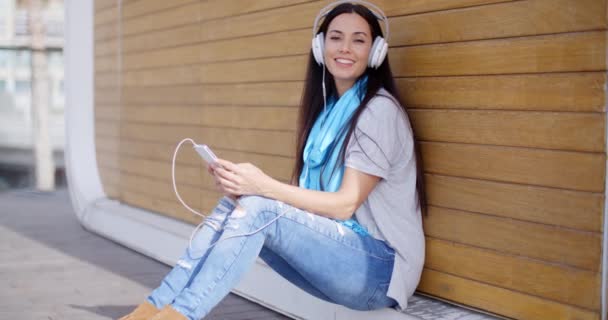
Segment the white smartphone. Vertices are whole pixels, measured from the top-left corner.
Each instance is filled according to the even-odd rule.
[[[217,165],[217,157],[213,152],[207,145],[203,144],[201,145],[195,145],[194,148],[199,154],[208,164],[213,165]]]

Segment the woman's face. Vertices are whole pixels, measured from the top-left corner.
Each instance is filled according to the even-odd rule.
[[[329,71],[333,75],[339,96],[354,85],[355,81],[365,72],[372,43],[371,32],[370,27],[365,19],[355,13],[345,13],[335,17],[330,23],[325,38],[325,43],[324,60]]]

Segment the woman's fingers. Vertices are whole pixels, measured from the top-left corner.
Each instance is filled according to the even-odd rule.
[[[215,169],[216,176],[218,176],[222,178],[230,181],[236,184],[237,183],[239,183],[239,176],[233,172],[225,169],[226,168],[221,168],[219,167]]]
[[[223,191],[233,194],[238,194],[238,189],[239,191],[238,185],[237,185],[231,181],[223,178],[222,177],[218,177],[218,183],[220,187],[221,187]]]
[[[238,168],[239,169],[237,165],[227,160],[221,159],[217,159],[216,163],[222,168],[228,171],[234,172],[238,172]]]

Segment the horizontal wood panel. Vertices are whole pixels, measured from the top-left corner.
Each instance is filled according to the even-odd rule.
[[[429,269],[425,269],[418,290],[423,292],[477,308],[517,319],[550,319],[595,320],[601,319],[599,313],[524,294],[466,279]]]
[[[122,26],[122,35],[130,35],[155,30],[160,30],[200,22],[200,15],[201,3],[197,1],[190,4],[173,8],[134,18],[124,20]]]
[[[95,87],[94,92],[94,96],[95,108],[98,105],[110,105],[119,106],[120,98],[120,90],[116,88],[103,88]]]
[[[411,108],[450,108],[473,109],[499,109],[553,111],[585,111],[604,112],[606,74],[602,72],[585,72],[583,73],[566,73],[523,75],[460,76],[450,77],[436,77],[400,78],[396,80],[405,104]]]
[[[148,51],[133,53],[127,53],[123,55],[123,70],[128,70],[159,67],[177,66],[197,64],[201,61],[200,57],[202,53],[200,50],[204,48],[199,45],[190,45],[184,46],[174,47],[152,51]]]
[[[95,43],[99,42],[103,40],[114,39],[118,38],[120,34],[119,24],[115,23],[111,23],[109,24],[99,25],[95,25],[94,28],[94,37]]]
[[[490,5],[471,7],[458,10],[447,10],[390,18],[390,34],[389,45],[394,46],[411,45],[497,38],[591,30],[597,30],[606,26],[605,5],[604,1],[590,0],[536,0],[501,3]],[[547,23],[538,23],[543,20]]]
[[[312,0],[244,0],[236,1],[214,0],[203,1],[201,8],[201,16],[202,20],[208,20],[232,16],[241,15],[248,13],[262,11],[266,11],[274,8],[295,5],[300,3],[313,2]]]
[[[95,110],[95,118],[100,120],[111,121],[120,121],[121,117],[121,107],[111,106],[96,105]]]
[[[122,89],[123,104],[143,104],[164,105],[168,104],[185,105],[199,105],[202,101],[203,92],[200,86],[196,85],[190,85],[186,86],[156,87],[126,87]]]
[[[140,139],[146,141],[150,141],[167,142],[172,143],[180,140],[185,137],[190,137],[199,143],[207,144],[211,147],[222,147],[237,151],[247,151],[274,155],[291,156],[294,148],[295,138],[294,132],[279,131],[245,130],[226,128],[215,128],[175,126],[143,125],[139,124],[126,124],[123,128],[123,133],[122,137],[130,139]],[[264,144],[260,144],[259,141],[264,141]]]
[[[215,105],[248,105],[271,106],[299,106],[303,88],[303,82],[267,82],[265,83],[248,83],[226,84],[216,85],[208,84],[201,86],[201,91],[204,92],[201,103]]]
[[[94,14],[94,25],[102,25],[106,24],[113,23],[118,20],[119,20],[120,14],[119,8],[115,6],[111,6],[97,11]]]
[[[174,105],[194,105],[199,106],[203,104],[213,105],[272,106],[298,106],[301,98],[303,82],[296,82],[237,83],[192,85],[149,87],[122,87],[122,97],[125,105],[153,105],[157,106]],[[96,88],[96,103],[112,104],[118,101],[117,91],[110,88]]]
[[[183,66],[133,71],[126,71],[122,77],[122,84],[124,87],[143,86],[161,86],[184,85],[201,83],[201,74],[195,66]]]
[[[200,42],[201,38],[199,25],[196,23],[193,24],[167,29],[162,29],[135,35],[127,36],[123,37],[122,48],[122,52],[127,53],[137,51],[145,53],[154,49],[195,44]]]
[[[601,247],[601,233],[584,232],[552,226],[521,221],[430,206],[424,224],[425,235],[437,238],[523,256],[559,264],[596,272],[600,269]]]
[[[540,148],[579,151],[600,152],[605,151],[605,115],[600,113],[576,113],[497,111],[447,110],[410,110],[409,114],[418,139],[429,141],[454,142]]]
[[[121,201],[127,204],[154,212],[162,215],[167,216],[186,222],[193,224],[197,224],[201,222],[202,218],[193,214],[180,204],[177,200],[173,201],[169,201],[142,194],[136,191],[124,190],[121,194]],[[194,209],[200,211],[197,207]]]
[[[177,143],[185,138],[190,138],[200,143],[206,143],[201,134],[201,128],[197,126],[173,125],[158,125],[142,124],[126,123],[123,127],[121,138],[126,139],[147,141],[154,142]]]
[[[164,11],[196,2],[198,2],[201,0],[174,0],[170,1],[156,0],[147,0],[145,1],[136,1],[128,3],[123,5],[122,12],[122,19],[125,20],[131,19],[134,17],[157,12]]]
[[[95,137],[95,142],[96,154],[103,153],[113,153],[117,154],[120,153],[120,149],[121,143],[120,139],[117,137],[105,137],[97,135]]]
[[[307,28],[306,29],[294,30],[235,39],[209,42],[201,44],[201,62],[213,62],[235,60],[283,56],[290,55],[300,55],[309,53],[311,44],[311,30]]]
[[[138,158],[160,161],[167,163],[171,163],[174,152],[180,140],[176,140],[169,143],[165,143],[153,141],[144,141],[127,139],[123,139],[120,141],[122,147],[120,151],[121,155],[125,155]],[[191,143],[185,143],[178,151],[178,155],[175,163],[190,166],[198,166],[201,162],[201,158],[197,153],[193,151]]]
[[[117,5],[117,1],[115,0],[95,0],[94,2],[93,0],[94,6],[94,11],[97,12],[102,11],[110,7],[113,7]]]
[[[460,178],[427,174],[425,178],[427,200],[429,204],[442,207],[490,214],[510,218],[597,232],[601,232],[603,223],[603,205],[605,200],[602,194],[555,189],[471,179]]]
[[[433,11],[440,11],[468,7],[480,6],[495,3],[506,3],[520,1],[522,0],[412,0],[404,1],[382,0],[375,0],[373,3],[381,8],[387,16],[409,15],[417,13],[421,13]]]
[[[488,40],[396,48],[389,51],[389,55],[394,75],[399,76],[429,76],[499,74],[553,72],[578,71],[600,71],[606,69],[605,55],[606,51],[605,31],[588,32],[492,40]],[[400,57],[408,57],[406,60]]]
[[[295,124],[297,119],[298,111],[296,107],[264,107],[250,106],[246,107],[234,106],[205,106],[201,107],[191,106],[164,106],[160,107],[152,106],[126,106],[122,108],[112,107],[97,108],[96,113],[99,120],[118,120],[123,119],[127,122],[147,124],[172,124],[201,125],[209,127],[223,127],[239,129],[260,129],[294,131]],[[241,116],[247,113],[247,117]]]
[[[501,254],[495,251],[481,249],[427,237],[425,263],[426,267],[435,270],[497,286],[581,307],[599,311],[600,307],[600,274],[540,262],[523,257]]]
[[[118,56],[119,52],[120,54],[119,47],[119,41],[116,39],[108,39],[110,40],[100,41],[95,41],[94,46],[94,51],[96,58],[107,55],[113,55]]]
[[[154,124],[175,124],[198,125],[209,127],[243,129],[253,129],[280,130],[295,131],[295,126],[298,114],[298,109],[293,107],[221,106],[139,106],[125,106],[123,119],[127,122],[145,123]],[[101,114],[103,119],[113,119],[114,114],[108,115],[110,113],[116,113],[119,108],[105,108]],[[248,117],[242,117],[245,113]]]
[[[103,167],[118,170],[120,170],[120,158],[118,153],[111,153],[105,152],[103,153],[97,153],[96,156],[97,164],[99,167]]]
[[[603,192],[604,188],[605,164],[605,155],[598,154],[530,149],[522,148],[485,146],[445,143],[422,142],[421,148],[425,171],[429,173],[500,181],[594,192]]]
[[[312,28],[314,20],[320,9],[332,1],[316,1],[316,2],[276,9],[257,12],[250,14],[215,21],[203,22],[202,27],[204,41],[231,38],[259,34],[276,32],[301,28]],[[384,9],[387,15],[411,14],[421,12],[455,8],[500,2],[499,0],[455,1],[435,1],[394,2],[386,1],[380,1],[377,5]]]
[[[174,124],[197,125],[201,125],[202,114],[205,107],[195,106],[180,106],[176,105],[166,106],[140,105],[125,105],[123,115],[125,122],[131,122],[157,124]]]
[[[109,137],[118,137],[120,134],[120,122],[116,121],[103,121],[99,120],[95,122],[95,134],[100,136]]]
[[[94,83],[95,89],[102,89],[115,90],[118,94],[120,91],[121,74],[116,72],[110,71],[109,72],[103,73],[97,72],[94,76]]]
[[[409,47],[393,48],[389,52],[394,74],[399,77],[418,76],[499,74],[605,70],[605,34],[603,31],[540,36],[508,39],[490,40]],[[214,63],[201,66],[202,82],[209,83],[249,82],[303,80],[305,67],[308,59],[307,54],[298,56]],[[399,57],[409,57],[403,60]]]
[[[266,59],[252,60],[232,62],[214,63],[201,66],[201,81],[204,83],[231,83],[275,81],[300,81],[304,80],[305,74],[305,68],[308,60],[308,56],[294,56],[292,57],[281,57]]]
[[[500,3],[495,5],[475,7],[460,10],[442,11],[425,14],[403,16],[390,19],[392,33],[389,42],[391,46],[413,45],[485,39],[599,29],[604,23],[603,9],[604,4],[595,0],[585,0],[585,5],[575,0],[555,0],[553,1],[523,1],[512,3]],[[298,30],[278,32],[220,41],[215,41],[202,44],[202,62],[259,58],[273,56],[305,54],[310,51],[311,29],[306,28]],[[539,20],[547,20],[553,23],[538,23]],[[269,42],[277,45],[267,46]],[[562,10],[554,10],[558,6]],[[409,5],[402,3],[404,7]]]
[[[263,129],[274,130],[295,131],[295,128],[298,116],[298,108],[292,107],[250,107],[228,106],[206,106],[201,109],[200,121],[203,126],[216,127],[228,127],[238,129]]]
[[[294,163],[293,158],[281,157],[277,156],[229,150],[219,147],[214,147],[214,152],[221,158],[226,159],[235,163],[249,162],[261,168],[264,172],[277,179],[287,181],[290,179]],[[164,165],[169,167],[177,142],[171,144],[123,139],[120,141],[122,146],[121,154],[132,157],[155,161],[166,164]],[[191,148],[189,144],[185,144],[178,152],[177,163],[191,166],[204,165],[199,155],[191,150],[182,150]],[[103,144],[97,148],[104,148],[113,146],[111,141],[102,140]]]
[[[151,178],[158,182],[172,186],[172,162],[165,162],[147,159],[121,154],[121,170],[125,173],[135,175],[141,177]],[[198,188],[203,187],[210,188],[214,188],[214,184],[207,183],[214,180],[202,179],[208,175],[200,162],[193,166],[181,164],[177,163],[175,170],[175,177],[178,190],[181,190],[181,186]],[[190,152],[194,152],[191,148]],[[184,149],[183,152],[188,152]]]
[[[206,41],[233,38],[252,35],[312,27],[315,17],[323,6],[331,2],[327,1],[314,1],[316,2],[302,4],[281,8],[263,11],[217,20],[205,21],[201,23],[202,41]]]
[[[120,62],[118,55],[109,55],[101,57],[96,57],[94,60],[94,67],[96,75],[102,74],[106,74],[109,72],[114,72],[118,75],[118,72],[121,68]]]
[[[172,186],[172,184],[165,181],[159,181],[150,177],[140,176],[130,173],[122,171],[122,186],[123,190],[128,190],[132,192],[136,192],[167,201],[178,201]],[[200,203],[200,195],[201,189],[184,184],[178,184],[178,191],[183,201],[189,206],[200,212],[201,208]]]

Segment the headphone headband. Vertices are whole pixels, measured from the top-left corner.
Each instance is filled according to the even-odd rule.
[[[318,31],[318,25],[319,21],[323,18],[332,10],[337,6],[342,4],[347,3],[359,4],[365,6],[378,20],[382,20],[384,22],[386,35],[385,39],[389,39],[389,27],[388,18],[380,8],[374,4],[366,1],[360,0],[341,0],[332,3],[328,5],[321,9],[319,13],[315,19],[313,29],[313,38],[315,37]]]

